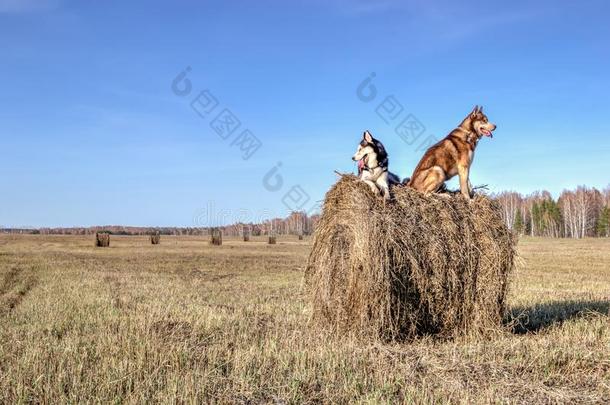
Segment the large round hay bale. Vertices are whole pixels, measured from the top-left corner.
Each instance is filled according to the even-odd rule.
[[[313,307],[313,321],[342,332],[351,332],[383,339],[407,339],[422,335],[433,334],[449,337],[484,333],[499,328],[504,314],[507,289],[515,252],[515,238],[504,224],[498,204],[486,196],[478,195],[470,201],[459,195],[424,195],[403,185],[393,188],[394,200],[387,202],[372,194],[368,186],[353,176],[344,176],[326,195],[322,214],[316,229],[306,272],[306,283]]]
[[[212,227],[211,232],[210,244],[218,246],[222,245],[222,230],[219,228],[213,228]]]
[[[155,245],[160,244],[160,235],[159,233],[155,233],[155,234],[150,235],[151,244]]]
[[[98,247],[109,247],[110,241],[110,234],[108,233],[104,233],[96,232],[95,237],[95,246]]]

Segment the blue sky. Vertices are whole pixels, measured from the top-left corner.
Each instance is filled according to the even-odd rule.
[[[393,172],[408,177],[422,154],[421,142],[445,136],[477,104],[482,104],[490,119],[498,125],[494,138],[480,141],[471,175],[473,184],[488,184],[492,191],[508,189],[527,193],[541,188],[557,193],[580,184],[604,188],[610,181],[610,24],[610,5],[602,1],[479,2],[377,1],[143,2],[82,2],[55,0],[0,0],[0,71],[3,85],[0,94],[0,226],[72,226],[102,224],[199,226],[285,215],[290,207],[312,210],[336,178],[334,171],[355,171],[351,157],[365,128],[385,143]],[[396,124],[411,114],[425,129],[415,142],[407,143],[395,132]],[[226,107],[242,123],[224,140],[210,124]],[[246,128],[262,145],[246,160],[238,142]],[[376,98],[366,103],[357,96],[357,88],[372,72]],[[187,66],[191,92],[176,96],[171,83]],[[202,118],[190,106],[203,90],[209,96],[211,112]],[[395,118],[378,113],[389,97],[401,105]]]

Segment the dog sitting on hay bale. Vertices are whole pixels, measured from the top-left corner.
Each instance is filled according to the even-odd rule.
[[[371,336],[384,340],[407,339],[422,335],[435,334],[447,337],[484,333],[498,328],[502,321],[509,278],[515,253],[515,239],[503,222],[498,205],[486,196],[478,195],[472,200],[457,196],[424,195],[404,185],[393,188],[394,201],[386,202],[374,195],[367,185],[351,174],[341,178],[326,195],[322,214],[316,229],[305,277],[305,282],[313,304],[313,321],[339,331]]]

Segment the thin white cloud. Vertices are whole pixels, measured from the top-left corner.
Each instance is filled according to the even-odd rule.
[[[329,6],[334,9],[343,14],[354,15],[381,13],[396,9],[401,9],[410,8],[414,3],[418,3],[420,0],[404,2],[393,0],[324,0],[319,3],[325,6]]]
[[[0,13],[15,14],[36,12],[53,10],[59,7],[60,0],[0,0]]]
[[[466,7],[463,3],[447,0],[431,1],[427,0],[323,0],[319,3],[340,13],[350,15],[366,15],[388,13],[395,13],[405,19],[405,25],[395,29],[412,29],[423,32],[429,40],[430,30],[433,26],[433,32],[442,39],[455,40],[465,39],[494,28],[533,19],[549,11],[544,7],[530,4],[498,7],[481,0],[470,1]],[[472,13],[474,8],[477,13]]]

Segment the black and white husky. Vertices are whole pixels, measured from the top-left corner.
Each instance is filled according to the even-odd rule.
[[[382,143],[373,137],[368,130],[363,133],[363,138],[360,143],[356,152],[352,159],[358,162],[358,174],[360,179],[369,185],[375,194],[381,193],[386,200],[390,198],[389,187],[392,185],[400,183],[400,178],[388,170],[389,161],[387,153]]]

